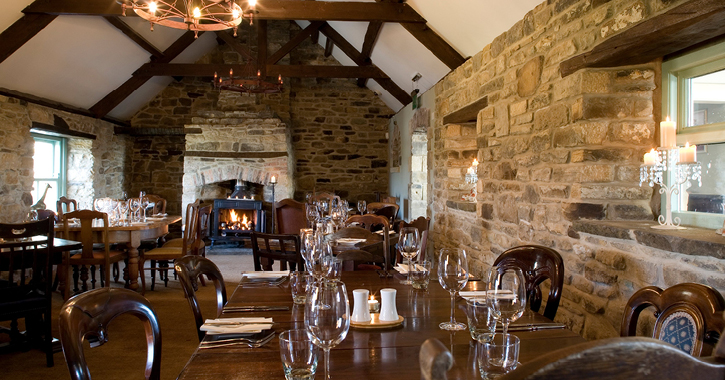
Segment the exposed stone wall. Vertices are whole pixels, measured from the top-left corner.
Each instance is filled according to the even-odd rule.
[[[629,67],[581,70],[565,78],[559,75],[559,64],[566,59],[589,50],[606,38],[642,20],[664,11],[684,1],[644,0],[581,1],[561,0],[542,3],[509,30],[436,85],[436,118],[434,128],[430,133],[434,171],[433,206],[436,217],[431,238],[437,248],[453,245],[464,247],[470,254],[474,273],[491,264],[501,251],[522,244],[538,244],[555,248],[564,258],[566,274],[562,303],[556,316],[587,338],[613,337],[618,334],[624,303],[637,288],[646,285],[670,286],[674,277],[667,279],[655,273],[674,273],[680,270],[696,274],[679,278],[711,284],[723,290],[722,267],[692,257],[579,235],[571,229],[572,221],[579,219],[653,219],[649,203],[653,189],[639,186],[638,170],[643,153],[655,145],[655,105],[659,100],[659,64],[653,63]],[[479,113],[477,123],[458,125],[442,125],[442,117],[486,95],[490,104]],[[466,189],[463,176],[474,157],[480,161],[477,202],[463,202],[460,197]]]
[[[235,113],[244,113],[246,119],[266,119],[272,114],[286,125],[286,133],[291,136],[292,145],[286,148],[293,165],[288,171],[288,184],[279,182],[277,198],[292,196],[301,198],[309,191],[333,190],[354,201],[359,197],[373,198],[376,191],[385,194],[388,188],[387,163],[387,120],[393,113],[371,90],[357,87],[355,79],[285,79],[284,90],[281,94],[254,95],[250,96],[226,91],[213,90],[208,78],[186,78],[181,81],[172,83],[158,96],[132,118],[132,126],[157,128],[197,126],[208,112],[226,112],[228,121],[236,118]],[[278,64],[303,64],[340,65],[333,57],[324,58],[324,49],[307,39],[281,60]],[[301,30],[294,22],[268,22],[268,53],[273,53]],[[200,59],[198,63],[237,63],[241,61],[240,54],[225,44]],[[256,29],[245,24],[238,32],[238,41],[252,51],[252,56],[256,56],[257,46]],[[139,149],[134,149],[134,173],[143,173],[151,159]],[[232,140],[244,144],[243,132]],[[149,188],[157,187],[157,183],[150,183]],[[158,170],[164,170],[164,165],[160,165]],[[197,137],[186,135],[193,140]]]
[[[131,157],[132,161],[129,178],[128,197],[138,197],[140,191],[144,191],[148,194],[158,195],[167,200],[166,212],[171,215],[182,215],[182,201],[183,155],[185,148],[184,136],[136,136],[133,141]]]
[[[54,126],[54,115],[62,118],[72,130],[93,134],[97,137],[94,141],[69,138],[69,145],[67,190],[68,195],[78,200],[81,207],[91,207],[93,197],[120,197],[123,191],[124,181],[124,169],[127,164],[126,146],[130,143],[126,137],[113,135],[114,128],[112,124],[97,119],[85,117],[32,104],[17,99],[0,96],[0,157],[4,165],[0,169],[0,222],[20,222],[26,217],[30,207],[34,202],[31,195],[33,183],[33,160],[34,142],[29,132],[33,121]]]

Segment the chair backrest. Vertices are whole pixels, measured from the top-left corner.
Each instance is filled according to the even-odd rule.
[[[372,202],[367,205],[367,212],[370,213],[387,217],[391,223],[396,219],[399,210],[399,206],[395,203],[379,202]]]
[[[398,232],[405,227],[412,227],[417,228],[419,232],[420,242],[420,252],[416,258],[417,262],[418,261],[424,260],[426,255],[427,249],[427,240],[430,223],[430,218],[421,216],[416,219],[410,222],[401,221],[399,224]],[[399,251],[396,262],[402,262],[402,255]]]
[[[280,234],[299,234],[301,229],[307,227],[306,213],[305,204],[291,199],[283,199],[275,204],[275,212],[276,232]]]
[[[51,249],[54,240],[53,223],[50,218],[37,221],[17,224],[8,224],[0,223],[0,241],[4,240],[3,247],[0,251],[0,299],[0,316],[6,316],[6,311],[12,312],[12,303],[27,297],[35,297],[42,296],[46,298],[48,311],[50,311],[52,276],[52,264]]]
[[[87,259],[93,258],[94,231],[92,231],[94,219],[102,220],[102,237],[106,260],[105,266],[109,265],[109,260],[110,244],[108,241],[108,214],[99,211],[89,210],[79,210],[65,213],[62,218],[64,234],[65,237],[70,236],[69,229],[71,226],[70,219],[79,219],[81,229],[78,240],[84,245],[81,251],[82,258]]]
[[[174,267],[179,276],[179,279],[194,316],[197,327],[198,336],[200,341],[204,338],[205,333],[200,329],[204,322],[196,294],[198,287],[198,278],[201,276],[206,276],[213,281],[216,290],[217,310],[217,316],[221,315],[223,308],[227,301],[226,289],[222,275],[218,267],[210,260],[200,256],[188,255],[174,261]]]
[[[356,249],[349,249],[338,253],[336,256],[339,260],[343,262],[343,270],[347,270],[368,269],[361,266],[363,265],[368,266],[364,263],[378,263],[384,265],[385,261],[384,257],[372,253],[367,251]],[[379,266],[374,269],[381,269]],[[370,265],[370,270],[374,266]]]
[[[608,380],[652,379],[665,380],[696,379],[725,379],[725,357],[695,358],[661,341],[650,338],[627,337],[597,340],[550,352],[519,366],[513,371],[498,378],[500,380],[542,380],[546,379],[569,380],[591,379]]]
[[[535,245],[525,245],[512,248],[504,252],[495,260],[494,265],[500,265],[517,267],[521,269],[526,279],[527,300],[532,311],[538,312],[541,306],[542,296],[540,284],[546,280],[550,279],[550,289],[543,315],[551,320],[555,318],[561,297],[564,280],[564,263],[559,253],[553,249],[547,247]]]
[[[387,217],[371,214],[366,214],[364,215],[356,215],[350,216],[346,222],[346,226],[356,222],[361,227],[370,231],[374,231],[377,226],[382,226],[383,238],[383,251],[385,259],[385,271],[391,271],[390,244],[390,235],[389,237],[390,226]]]
[[[288,262],[292,271],[300,269],[304,267],[304,265],[300,249],[300,239],[299,235],[270,234],[253,232],[251,236],[253,254],[253,258],[255,271],[267,270],[271,270],[275,259],[280,261],[280,270],[287,270]]]
[[[675,285],[664,290],[654,286],[645,287],[634,293],[626,305],[620,332],[621,336],[636,336],[637,323],[640,313],[649,306],[653,307],[657,317],[653,331],[653,338],[659,339],[672,344],[684,352],[696,356],[705,356],[710,355],[720,333],[725,327],[725,321],[722,314],[725,309],[725,301],[718,291],[706,285],[691,283],[684,283]]]
[[[440,340],[433,338],[428,338],[422,345],[419,354],[420,369],[423,380],[447,380],[447,373],[454,364],[454,360],[450,352]]]
[[[198,255],[205,256],[206,239],[208,238],[211,224],[213,205],[210,204],[198,207],[196,226],[196,236],[193,249],[192,248],[193,254]]]
[[[365,239],[369,241],[379,241],[383,240],[383,236],[379,234],[374,233],[364,228],[356,226],[351,226],[342,228],[335,232],[326,236],[326,240],[333,241],[342,238],[348,238]]]
[[[136,292],[124,289],[101,288],[83,293],[70,299],[61,307],[59,322],[61,343],[71,379],[76,380],[90,380],[91,376],[86,362],[83,350],[83,339],[90,338],[92,348],[103,344],[108,341],[107,326],[113,319],[122,314],[128,313],[139,318],[144,326],[147,344],[147,357],[145,369],[145,380],[160,380],[161,349],[161,334],[155,313],[148,300]]]
[[[152,215],[161,214],[166,214],[166,209],[167,201],[159,195],[151,194],[147,194],[146,196],[149,201],[153,203]]]
[[[55,222],[58,221],[56,214],[54,211],[47,209],[38,209],[37,211],[36,209],[37,215],[37,220],[42,220],[50,218],[51,219]]]
[[[76,200],[68,198],[62,195],[56,203],[56,210],[59,218],[62,218],[62,215],[67,212],[74,211],[78,210],[78,204]]]
[[[187,204],[182,236],[183,242],[183,252],[186,254],[193,253],[197,247],[196,243],[198,236],[198,226],[199,210],[201,202],[199,199],[191,203]]]

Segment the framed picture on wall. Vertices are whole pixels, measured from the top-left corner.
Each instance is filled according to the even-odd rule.
[[[707,109],[701,109],[703,110],[694,111],[693,118],[693,122],[692,126],[696,126],[703,125],[707,124]]]

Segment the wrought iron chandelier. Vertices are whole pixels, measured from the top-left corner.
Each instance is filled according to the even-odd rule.
[[[275,83],[271,83],[266,81],[261,78],[261,73],[258,69],[256,77],[254,79],[251,75],[247,75],[240,77],[234,77],[233,69],[230,68],[229,77],[225,78],[220,76],[219,77],[215,71],[213,84],[216,89],[233,91],[242,93],[259,94],[279,93],[282,92],[283,86],[283,81],[281,75],[278,77],[278,81]],[[249,63],[245,66],[248,72],[249,71],[253,70],[253,66]]]
[[[234,0],[116,0],[122,7],[124,16],[127,9],[132,9],[137,15],[150,22],[152,31],[155,24],[178,29],[194,31],[196,38],[200,31],[219,31],[233,28],[236,37],[238,27],[246,14],[250,19],[250,25],[256,0],[248,0],[249,9],[245,12]]]

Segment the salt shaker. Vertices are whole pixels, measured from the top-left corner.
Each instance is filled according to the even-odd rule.
[[[354,303],[353,312],[351,320],[353,322],[363,323],[371,321],[371,317],[369,309],[367,300],[368,300],[369,291],[366,289],[354,289],[353,292]]]
[[[385,288],[380,290],[381,298],[381,310],[379,320],[387,322],[390,321],[397,321],[399,317],[397,312],[396,303],[396,289],[389,288]]]

